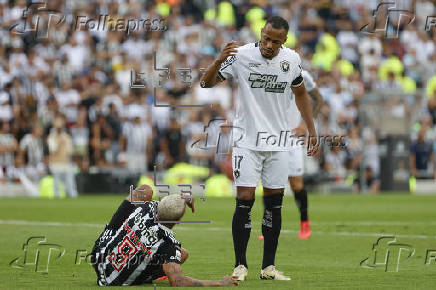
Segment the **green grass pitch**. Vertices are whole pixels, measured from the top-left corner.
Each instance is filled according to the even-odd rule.
[[[436,196],[414,196],[402,194],[387,194],[378,196],[334,195],[328,196],[310,195],[309,200],[312,236],[309,240],[302,241],[297,238],[299,223],[297,210],[292,197],[286,197],[284,201],[282,230],[276,260],[277,268],[292,277],[292,281],[264,281],[259,279],[263,242],[257,239],[260,233],[262,212],[262,200],[258,197],[252,213],[253,227],[248,248],[249,275],[247,281],[240,283],[240,288],[251,289],[436,289],[436,257],[436,237]],[[116,195],[82,196],[77,199],[51,200],[16,198],[0,199],[0,265],[1,289],[62,289],[97,288],[95,273],[91,266],[82,261],[80,265],[75,264],[76,250],[91,250],[93,243],[124,197]],[[196,214],[186,213],[185,220],[212,220],[211,224],[184,224],[174,227],[176,236],[191,256],[183,267],[184,274],[200,279],[217,279],[232,272],[234,262],[231,231],[231,222],[234,206],[234,198],[207,198],[205,202],[196,199]],[[35,273],[35,266],[30,265],[23,268],[14,268],[9,265],[12,260],[23,255],[22,245],[32,236],[45,236],[48,243],[60,245],[66,250],[63,257],[49,261],[48,273]],[[407,259],[407,251],[401,254],[397,272],[386,272],[383,265],[372,268],[361,267],[359,262],[373,255],[372,247],[380,236],[394,234],[398,243],[410,246],[414,249],[414,255]],[[157,289],[170,287],[167,280],[156,283]],[[154,285],[142,285],[150,290]],[[384,256],[387,249],[378,251]],[[390,260],[396,254],[390,254]]]

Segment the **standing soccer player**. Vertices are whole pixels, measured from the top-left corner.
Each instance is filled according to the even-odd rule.
[[[298,124],[290,124],[288,115],[291,101],[291,89],[294,94],[297,106],[307,126],[310,136],[316,136],[312,115],[311,103],[307,95],[301,72],[301,60],[296,52],[282,46],[286,41],[289,28],[287,21],[280,17],[274,16],[269,18],[261,31],[261,41],[239,47],[235,41],[228,43],[219,56],[207,69],[201,80],[201,86],[205,88],[213,87],[217,83],[231,77],[238,85],[238,97],[236,101],[236,113],[233,131],[234,140],[233,149],[233,172],[237,189],[236,207],[232,223],[232,229],[235,257],[235,268],[232,275],[243,281],[248,274],[246,256],[246,252],[251,230],[251,221],[250,214],[254,201],[256,187],[260,178],[264,187],[264,214],[262,224],[262,232],[264,236],[264,245],[263,260],[260,275],[260,279],[291,280],[275,268],[275,258],[281,227],[281,211],[284,189],[287,179],[289,154],[288,137],[291,128],[295,128]],[[317,144],[311,143],[306,154],[313,155],[317,150]]]
[[[290,186],[294,194],[295,201],[300,213],[300,230],[298,236],[301,239],[308,239],[311,234],[308,213],[308,203],[307,192],[304,187],[303,176],[304,171],[303,162],[304,157],[303,146],[296,142],[291,148],[289,152],[290,157],[289,170],[288,174]],[[313,115],[316,118],[321,108],[323,101],[315,82],[309,72],[303,69],[302,74],[305,87],[311,98],[313,99],[314,103]],[[291,106],[295,114],[290,114],[291,122],[293,124],[300,124],[294,130],[294,136],[301,136],[305,135],[307,129],[305,123],[301,119],[301,117],[295,105],[294,101]]]

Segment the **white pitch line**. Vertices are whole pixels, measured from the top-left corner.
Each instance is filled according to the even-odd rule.
[[[14,225],[29,226],[70,226],[89,227],[100,228],[106,226],[102,224],[83,223],[79,223],[61,222],[54,222],[36,221],[16,220],[0,220],[0,224]]]
[[[71,227],[75,226],[82,227],[103,228],[105,224],[81,223],[59,222],[28,221],[22,220],[0,220],[0,224],[23,226],[48,226]],[[428,235],[414,235],[404,234],[382,233],[372,233],[350,232],[342,232],[311,231],[315,235],[321,235],[344,236],[349,236],[354,237],[358,236],[363,237],[369,237],[392,236],[403,238],[430,239],[436,239],[436,236]],[[224,231],[231,232],[231,228],[217,227],[202,227],[201,230],[206,231]],[[175,230],[188,231],[193,230],[198,231],[198,228],[194,227],[188,227],[178,226]],[[283,234],[294,234],[299,232],[296,230],[287,230],[285,229],[280,232]]]
[[[311,222],[311,225],[320,226],[421,226],[436,226],[436,221],[418,221],[406,222],[384,221],[334,221],[330,222]],[[72,226],[95,227],[104,227],[104,224],[84,223],[57,222],[36,221],[16,220],[0,220],[0,224],[26,225],[33,226],[31,225],[40,226]],[[259,225],[262,223],[256,222],[252,222],[253,225]]]
[[[436,222],[432,221],[416,221],[406,222],[384,221],[351,221],[349,222],[345,221],[343,222],[311,222],[311,225],[336,226],[420,226],[418,225],[427,226],[436,226]]]

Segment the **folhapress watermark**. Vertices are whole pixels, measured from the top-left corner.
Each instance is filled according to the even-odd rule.
[[[83,15],[78,15],[75,20],[74,26],[74,30],[101,31],[120,31],[124,32],[128,35],[133,32],[140,31],[166,31],[168,28],[164,20],[162,19],[140,19],[128,18],[128,19],[116,17],[108,15],[100,15],[97,17],[91,17]]]
[[[371,255],[360,262],[360,267],[371,269],[382,269],[386,272],[398,272],[400,268],[400,264],[405,264],[409,259],[413,257],[416,251],[412,245],[398,242],[395,236],[381,236],[373,245]],[[432,249],[426,249],[425,256],[424,265],[436,265],[436,250]]]
[[[33,237],[29,237],[22,247],[22,255],[14,259],[9,263],[10,267],[19,269],[30,268],[35,272],[44,273],[48,273],[49,269],[49,264],[56,260],[60,259],[65,253],[65,248],[60,245],[47,243],[46,237],[42,236],[37,236]]]
[[[345,136],[334,135],[330,135],[324,136],[325,135],[315,136],[305,136],[303,135],[299,136],[295,134],[293,130],[283,130],[275,134],[269,132],[263,131],[258,132],[255,146],[265,145],[268,146],[273,146],[279,148],[286,148],[296,146],[302,146],[306,144],[315,144],[319,146],[326,145],[332,147],[345,147]]]
[[[102,14],[97,16],[83,15],[79,15],[67,24],[71,25],[73,30],[106,31],[114,31],[123,32],[127,34],[138,31],[164,31],[169,30],[164,19],[156,18],[151,19],[149,18],[126,18],[115,16]],[[23,11],[21,19],[10,27],[9,30],[14,33],[19,34],[29,33],[33,35],[34,39],[48,39],[50,31],[65,24],[67,17],[61,11],[50,9],[45,1],[29,3]]]

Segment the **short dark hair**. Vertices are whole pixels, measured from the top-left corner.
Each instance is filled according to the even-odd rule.
[[[279,16],[272,16],[268,18],[265,25],[266,25],[269,23],[271,24],[273,28],[278,29],[284,28],[287,31],[289,31],[289,25],[287,21],[283,18]]]

